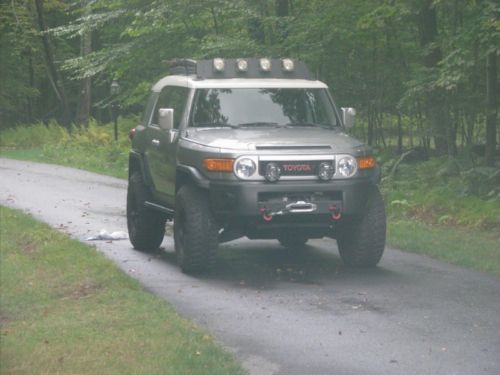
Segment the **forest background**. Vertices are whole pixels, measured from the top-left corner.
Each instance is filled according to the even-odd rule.
[[[136,125],[151,84],[168,73],[168,61],[174,58],[253,57],[291,57],[305,61],[318,79],[328,83],[338,106],[355,106],[358,114],[353,134],[372,146],[383,171],[382,187],[389,219],[388,240],[391,245],[413,251],[419,251],[457,263],[500,274],[500,162],[498,120],[499,96],[500,2],[491,0],[96,0],[65,1],[56,0],[3,0],[0,4],[0,150],[4,156],[63,164],[127,178],[128,131]],[[113,136],[113,121],[116,117],[119,131],[117,142]]]
[[[434,153],[456,156],[458,149],[477,145],[487,164],[493,165],[498,136],[497,124],[498,98],[498,56],[500,52],[500,2],[487,0],[161,0],[63,1],[59,0],[4,0],[0,8],[0,128],[54,119],[64,126],[88,124],[90,117],[102,122],[109,121],[112,101],[118,100],[123,114],[140,112],[150,85],[167,72],[166,61],[176,58],[249,57],[254,56],[291,57],[304,60],[320,79],[330,86],[339,105],[356,107],[362,119],[356,133],[369,144],[385,147],[394,145],[400,154],[404,148],[421,147],[424,154]],[[118,98],[110,96],[111,81],[119,82],[121,90]]]

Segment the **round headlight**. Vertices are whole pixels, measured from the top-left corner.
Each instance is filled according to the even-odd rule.
[[[343,177],[352,177],[357,171],[357,164],[356,159],[350,156],[345,156],[340,159],[337,164],[338,173]]]
[[[240,178],[244,179],[248,178],[253,175],[256,171],[256,163],[251,159],[247,158],[243,158],[241,159],[240,159],[236,162],[234,170],[236,175]]]
[[[265,173],[265,177],[267,181],[271,182],[275,182],[276,181],[280,178],[281,170],[278,164],[274,163],[268,163],[266,167]]]
[[[322,162],[319,167],[319,171],[318,176],[320,179],[325,181],[330,180],[333,176],[334,172],[334,168],[332,164],[328,162]]]

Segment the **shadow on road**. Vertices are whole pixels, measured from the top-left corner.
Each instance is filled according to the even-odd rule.
[[[276,240],[260,241],[239,240],[220,245],[217,252],[215,266],[211,272],[194,276],[201,280],[213,281],[230,285],[261,290],[274,288],[279,284],[324,285],[333,283],[337,284],[401,282],[403,276],[382,267],[353,269],[345,267],[340,260],[334,240],[311,240],[303,249],[293,250],[284,248]],[[161,250],[160,258],[166,262],[176,266],[175,255],[173,245]]]

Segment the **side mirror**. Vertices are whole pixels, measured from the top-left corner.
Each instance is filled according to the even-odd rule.
[[[356,113],[355,109],[350,107],[345,107],[347,108],[342,108],[343,120],[344,125],[347,129],[351,129],[354,125],[355,121],[355,117]]]
[[[174,110],[169,108],[160,108],[159,110],[158,108],[159,121],[159,125],[161,129],[168,130],[173,128],[173,118]]]

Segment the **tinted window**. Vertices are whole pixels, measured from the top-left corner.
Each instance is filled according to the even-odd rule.
[[[243,126],[251,124],[272,124],[277,126],[300,125],[336,126],[337,122],[332,105],[325,89],[198,89],[195,98],[195,103],[191,120],[191,125],[196,127],[211,126]]]
[[[158,109],[163,108],[170,108],[174,109],[174,128],[178,128],[181,123],[184,112],[186,105],[189,93],[189,89],[185,87],[172,86],[168,86],[162,89],[160,94],[153,114],[153,118],[152,123],[156,125],[158,124]]]

